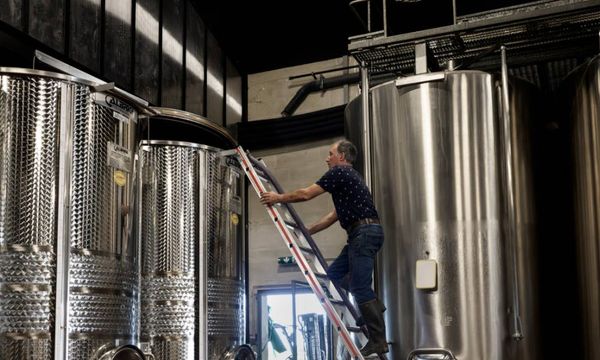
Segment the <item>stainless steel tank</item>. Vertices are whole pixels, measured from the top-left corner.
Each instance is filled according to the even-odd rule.
[[[245,341],[246,328],[245,313],[246,302],[243,231],[242,177],[240,170],[219,155],[221,149],[203,144],[161,139],[143,141],[140,153],[140,202],[140,230],[143,254],[142,279],[142,338],[151,343],[153,355],[158,359],[216,359],[224,359],[236,352]],[[193,132],[193,128],[204,133],[197,141],[211,142],[220,141],[231,146],[235,143],[223,129],[193,114],[169,109],[154,109],[160,114],[150,119],[150,138],[170,136],[159,130],[163,123],[176,130],[172,136],[181,138]]]
[[[531,163],[527,130],[529,118],[526,91],[514,80],[511,85],[512,149],[513,190],[516,207],[516,270],[521,324],[525,339],[519,342],[509,339],[514,332],[508,312],[513,312],[513,259],[507,236],[506,202],[500,127],[498,119],[498,96],[494,76],[479,71],[458,71],[417,76],[375,86],[370,92],[372,189],[385,232],[385,242],[378,261],[377,282],[380,294],[389,309],[385,314],[392,359],[425,358],[451,354],[458,359],[534,359],[538,357],[537,298],[535,244],[531,181]],[[362,105],[359,97],[346,108],[346,134],[354,143],[362,144]]]
[[[579,67],[568,79],[572,86],[572,100],[569,113],[571,130],[572,159],[574,170],[574,220],[577,249],[577,257],[583,328],[583,338],[585,359],[600,359],[600,217],[599,213],[600,205],[600,175],[599,171],[600,135],[600,59],[596,57]]]
[[[60,74],[32,70],[0,68],[0,233],[0,359],[83,359],[100,358],[120,347],[120,355],[141,354],[136,347],[138,328],[138,267],[136,244],[131,234],[132,221],[129,209],[133,204],[133,151],[136,144],[134,127],[137,114],[132,104],[114,94],[94,92],[93,84]]]

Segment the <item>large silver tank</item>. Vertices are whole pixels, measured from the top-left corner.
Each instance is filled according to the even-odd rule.
[[[600,147],[600,59],[596,56],[573,73],[568,80],[572,86],[572,100],[569,113],[571,124],[571,141],[574,171],[574,220],[577,249],[577,257],[583,328],[583,338],[585,359],[600,359],[600,216],[600,175],[599,171]]]
[[[245,309],[246,305],[243,233],[242,179],[240,170],[218,155],[221,149],[201,144],[163,139],[144,141],[140,151],[141,181],[140,227],[143,253],[142,280],[142,338],[152,343],[152,352],[156,359],[225,359],[245,342]],[[233,146],[234,141],[220,128],[196,115],[170,109],[154,109],[161,114],[151,118],[150,129],[159,128],[162,122],[178,129],[172,137],[184,137],[177,132],[190,133],[189,127],[207,127],[205,136],[221,136]],[[197,141],[211,141],[200,136]]]
[[[134,125],[137,115],[132,105],[117,96],[106,93],[95,93],[90,83],[59,74],[31,70],[0,68],[0,354],[2,359],[92,359],[111,353],[135,356],[141,355],[137,348],[138,318],[138,266],[136,244],[131,234],[131,215],[128,210],[133,204],[133,150],[136,145]]]
[[[474,71],[446,72],[445,78],[399,86],[392,81],[373,88],[370,93],[371,123],[372,189],[385,232],[386,239],[378,261],[376,283],[389,311],[385,313],[389,339],[392,343],[390,358],[405,359],[414,351],[432,355],[446,349],[459,359],[476,360],[536,359],[538,355],[537,275],[535,253],[534,216],[529,144],[529,104],[524,101],[529,95],[520,83],[512,81],[511,92],[512,135],[513,143],[511,164],[515,204],[517,281],[519,292],[519,305],[525,340],[518,342],[509,339],[514,332],[511,321],[513,286],[513,259],[507,236],[506,196],[503,172],[502,141],[498,116],[498,90],[492,74]],[[346,111],[346,135],[355,143],[362,144],[361,98],[350,103]],[[417,260],[435,261],[436,288],[416,289]],[[359,156],[359,167],[364,163]]]

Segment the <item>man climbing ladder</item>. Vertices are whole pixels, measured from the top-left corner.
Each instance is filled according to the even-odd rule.
[[[377,298],[371,287],[375,256],[382,246],[384,239],[382,227],[379,225],[378,214],[374,206],[371,194],[360,175],[352,166],[357,154],[356,146],[346,140],[341,140],[331,145],[326,162],[330,169],[313,185],[287,193],[265,192],[261,194],[261,201],[264,205],[271,206],[277,203],[289,203],[307,201],[326,192],[332,195],[335,209],[307,229],[311,235],[327,228],[339,220],[341,226],[347,231],[348,237],[347,244],[327,271],[328,277],[338,286],[351,292],[357,301],[369,334],[369,341],[360,351],[362,356],[378,356],[388,352],[383,314],[385,307]]]

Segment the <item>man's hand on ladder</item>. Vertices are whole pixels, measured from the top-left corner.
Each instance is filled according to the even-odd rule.
[[[280,194],[278,194],[274,192],[262,192],[260,196],[260,201],[263,205],[270,206],[280,201]]]

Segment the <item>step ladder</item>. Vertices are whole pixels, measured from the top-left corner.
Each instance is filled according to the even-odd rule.
[[[354,325],[359,317],[359,313],[350,301],[344,291],[328,279],[326,272],[328,266],[321,252],[293,207],[289,204],[275,204],[271,206],[266,206],[269,215],[312,290],[317,297],[352,359],[364,359],[352,338],[351,333],[367,335],[367,330],[366,326],[357,327],[344,324],[341,314],[345,311],[351,315],[350,319]],[[283,194],[283,190],[265,165],[245,152],[241,146],[223,155],[233,154],[237,159],[259,197],[263,192],[272,191]],[[379,355],[379,359],[386,360],[385,355]]]

